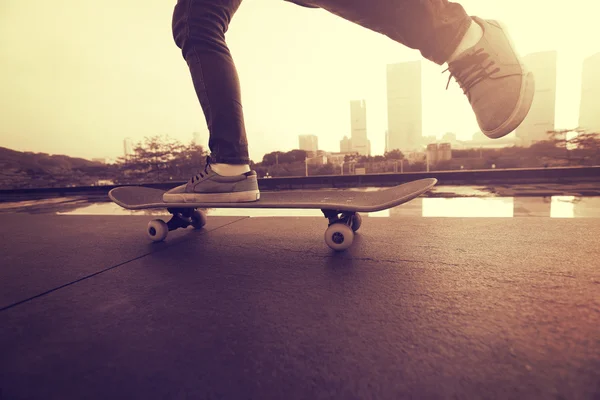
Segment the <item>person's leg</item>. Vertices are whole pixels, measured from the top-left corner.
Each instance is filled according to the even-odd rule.
[[[306,1],[298,0],[286,0],[304,6],[321,8],[345,19],[386,36],[397,42],[414,49],[418,49],[424,57],[440,65],[447,61],[449,57],[465,35],[472,21],[460,4],[450,2],[446,0],[310,0]]]
[[[255,171],[250,171],[247,142],[241,100],[240,85],[236,68],[225,40],[225,34],[232,17],[240,5],[242,0],[178,0],[173,13],[173,37],[189,67],[194,87],[203,110],[210,133],[209,144],[211,155],[203,171],[191,178],[186,184],[173,188],[163,195],[164,202],[246,202],[259,200],[260,194]]]
[[[321,8],[371,30],[381,33],[398,42],[421,52],[424,57],[440,65],[447,62],[449,71],[455,78],[467,96],[483,133],[492,138],[502,137],[516,129],[526,116],[533,100],[534,90],[534,79],[532,73],[528,71],[514,49],[503,27],[496,21],[490,21],[468,16],[461,5],[443,0],[288,0],[301,5]]]
[[[232,17],[240,5],[242,0],[178,0],[173,13],[173,36],[176,44],[182,51],[183,56],[189,67],[193,83],[205,117],[210,134],[209,145],[212,160],[216,163],[237,164],[246,167],[249,163],[248,148],[241,99],[240,85],[236,68],[225,39],[225,35]]]

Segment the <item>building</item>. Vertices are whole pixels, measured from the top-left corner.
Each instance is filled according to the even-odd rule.
[[[321,156],[308,157],[305,161],[307,165],[321,166],[327,164],[328,162],[328,157],[324,155],[319,155]]]
[[[329,163],[331,163],[335,165],[340,165],[344,163],[345,157],[349,154],[347,153],[328,153],[327,155],[327,159]]]
[[[352,152],[352,148],[351,139],[350,140],[347,136],[343,136],[345,137],[340,141],[340,153],[350,153]]]
[[[443,161],[447,161],[452,159],[452,154],[451,149],[452,147],[450,143],[442,143],[438,144],[436,143],[432,143],[427,145],[426,152],[426,156],[430,165],[434,165],[438,163]]]
[[[367,156],[371,154],[370,143],[367,137],[367,120],[366,103],[364,100],[350,101],[351,131],[351,151]]]
[[[129,138],[125,138],[123,142],[123,147],[124,155],[125,159],[128,159],[132,154],[133,156],[133,144],[132,139],[128,137]]]
[[[384,154],[388,152],[389,146],[389,137],[388,130],[386,130],[384,134]]]
[[[318,137],[315,135],[299,135],[299,149],[306,151],[309,157],[317,155],[318,149]]]
[[[589,132],[593,132],[600,133],[600,52],[584,60],[582,71],[582,84],[580,109],[579,118],[579,128],[583,129]]]
[[[521,146],[528,147],[532,144],[539,141],[548,140],[548,136],[547,132],[554,130],[557,71],[557,51],[547,51],[545,52],[539,52],[526,55],[523,60],[528,69],[533,72],[535,79],[535,90],[533,102],[530,110],[527,116],[520,126],[516,130],[517,141]]]
[[[421,61],[416,61],[387,65],[387,102],[388,122],[387,151],[398,149],[404,153],[420,150],[422,139],[422,99],[421,76]]]
[[[437,143],[431,143],[427,145],[426,150],[426,155],[429,165],[433,165],[437,163],[437,147],[438,149]]]
[[[443,161],[448,161],[452,159],[452,144],[450,143],[440,143],[438,146],[437,152],[437,156],[438,162]]]

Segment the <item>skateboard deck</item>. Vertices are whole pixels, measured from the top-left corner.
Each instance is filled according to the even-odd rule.
[[[353,232],[359,228],[362,220],[358,212],[375,212],[391,208],[407,202],[430,190],[438,181],[434,178],[427,178],[376,191],[330,190],[309,190],[261,192],[259,200],[252,202],[225,203],[219,202],[189,202],[167,203],[161,199],[165,191],[141,186],[125,186],[112,189],[108,195],[113,202],[124,208],[133,210],[152,209],[168,209],[173,216],[167,223],[161,220],[151,221],[148,226],[148,234],[153,241],[160,241],[165,239],[168,231],[189,226],[200,228],[206,223],[206,214],[197,208],[258,208],[321,209],[325,217],[329,219],[329,226],[326,232],[326,243],[335,250],[343,250],[349,247],[353,238]]]

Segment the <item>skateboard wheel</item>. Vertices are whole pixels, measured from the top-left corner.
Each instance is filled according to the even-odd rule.
[[[354,237],[354,231],[348,225],[341,223],[334,223],[328,227],[325,233],[325,241],[328,246],[332,249],[337,251],[341,251],[345,250],[350,247],[353,241]]]
[[[362,223],[362,218],[360,214],[359,213],[355,213],[353,218],[352,225],[351,229],[355,232],[359,229]]]
[[[152,241],[157,242],[163,241],[166,238],[169,231],[167,224],[163,221],[159,219],[149,221],[147,228],[147,232],[148,236]]]
[[[205,212],[200,210],[194,210],[191,216],[192,225],[195,229],[199,229],[205,226],[205,225],[207,221],[207,217]]]

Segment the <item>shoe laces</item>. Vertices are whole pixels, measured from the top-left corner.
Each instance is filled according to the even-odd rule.
[[[208,173],[209,166],[211,162],[210,156],[207,156],[206,161],[205,168],[204,166],[203,172],[201,172],[195,175],[191,178],[191,182],[194,183],[205,177]]]
[[[495,62],[489,59],[489,54],[481,48],[474,52],[464,56],[450,63],[448,68],[441,73],[444,73],[450,70],[450,64],[454,72],[451,71],[446,88],[447,89],[453,76],[464,92],[470,100],[470,92],[471,88],[481,81],[489,77],[501,69],[498,67],[491,69],[490,67],[494,66]]]

